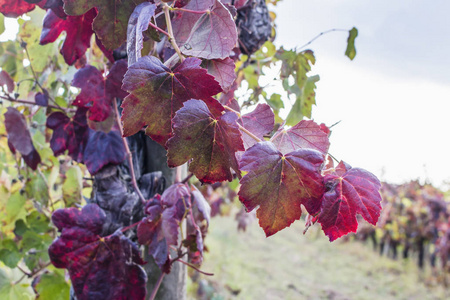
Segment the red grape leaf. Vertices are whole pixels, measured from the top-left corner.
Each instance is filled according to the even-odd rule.
[[[232,180],[231,167],[238,173],[238,165],[235,156],[235,152],[244,150],[242,139],[237,123],[237,115],[233,112],[228,112],[222,115],[216,117],[208,108],[204,102],[197,100],[189,100],[184,103],[184,107],[177,112],[173,120],[173,124],[174,136],[167,142],[168,152],[168,163],[170,167],[180,166],[189,160],[193,159],[189,166],[189,170],[196,175],[200,181],[209,183],[219,181]]]
[[[4,115],[5,119],[5,126],[8,136],[8,144],[13,154],[17,149],[21,154],[25,162],[28,166],[34,170],[36,170],[37,166],[41,161],[40,155],[36,150],[33,144],[31,137],[25,118],[16,108],[12,107],[8,107],[7,111]]]
[[[146,264],[141,258],[139,248],[119,231],[107,237],[100,237],[106,218],[105,212],[95,204],[88,204],[81,211],[75,208],[60,209],[55,211],[52,216],[52,221],[61,233],[49,248],[49,255],[52,262],[57,268],[64,268],[68,269],[76,296],[80,300],[97,298],[100,294],[105,299],[145,299],[146,292],[145,288],[146,280],[146,274],[140,265]]]
[[[33,10],[35,8],[35,4],[27,3],[26,1],[22,0],[0,0],[0,12],[7,17],[14,18],[16,18],[28,12]]]
[[[163,146],[172,134],[172,120],[177,110],[181,108],[184,102],[190,99],[198,99],[205,100],[218,106],[217,110],[221,110],[221,105],[215,100],[210,97],[222,91],[221,88],[211,75],[207,74],[206,70],[200,67],[201,60],[196,58],[187,58],[178,66],[173,71],[168,68],[159,60],[155,57],[146,56],[141,58],[134,64],[130,66],[124,78],[122,88],[131,93],[125,99],[122,105],[123,109],[122,120],[124,124],[124,136],[129,136],[134,134],[140,130],[144,125],[148,125],[146,129],[146,134]]]
[[[269,105],[265,104],[258,104],[254,111],[251,112],[242,116],[241,123],[245,129],[246,129],[262,140],[263,140],[265,134],[272,132],[274,125],[274,114],[272,110]],[[242,132],[245,149],[247,149],[254,145],[256,141],[246,133]]]
[[[0,73],[0,86],[3,88],[6,84],[6,90],[3,91],[10,93],[14,92],[15,85],[14,81],[8,73],[4,70],[3,69]]]
[[[308,148],[317,150],[325,155],[327,154],[330,144],[328,136],[318,124],[311,120],[302,120],[296,125],[288,129],[280,129],[272,141],[282,153],[287,153],[299,149]]]
[[[183,54],[208,59],[224,59],[228,57],[235,46],[237,42],[237,31],[235,23],[230,12],[219,0],[215,0],[212,7],[200,16],[192,28],[188,38],[184,43],[177,41]],[[190,12],[184,12],[185,14]]]
[[[126,1],[120,0],[64,0],[64,10],[68,15],[77,16],[84,14],[92,8],[97,8],[98,14],[93,23],[93,29],[107,49],[115,49],[121,46],[122,43],[126,41],[127,27],[128,21],[135,7],[139,4],[146,1],[144,0],[130,0]]]
[[[177,210],[177,206],[166,206],[162,204],[161,197],[160,195],[156,195],[153,199],[147,202],[145,211],[148,216],[144,218],[139,224],[137,230],[138,240],[141,245],[148,245],[149,254],[154,258],[156,263],[163,272],[170,273],[170,263],[169,248],[171,244],[177,247],[179,235],[179,220]]]
[[[69,16],[65,19],[62,19],[55,14],[52,10],[48,10],[43,21],[43,29],[40,38],[40,44],[43,45],[54,42],[64,30],[67,34],[61,48],[60,52],[63,56],[65,61],[68,65],[72,65],[85,54],[86,51],[90,46],[91,37],[93,33],[92,27],[92,23],[97,13],[96,13],[95,9],[92,9],[85,14],[80,16]]]
[[[357,168],[353,168],[347,164],[341,161],[334,171],[330,174],[325,175],[324,181],[325,181],[326,192],[323,196],[322,205],[318,220],[321,224],[323,230],[328,237],[332,241],[350,232],[356,232],[358,224],[356,214],[359,214],[369,223],[376,225],[381,211],[381,196],[379,192],[381,184],[377,178],[371,173],[363,169]]]
[[[95,175],[99,171],[105,166],[109,164],[117,165],[123,162],[126,157],[126,151],[124,147],[122,138],[118,130],[114,129],[107,133],[100,131],[96,131],[89,129],[89,137],[83,156],[83,160],[91,175]]]
[[[68,150],[68,154],[75,160],[79,162],[83,162],[83,154],[89,134],[86,116],[87,109],[83,108],[78,108],[74,116],[70,118],[62,112],[53,112],[47,119],[46,126],[51,129],[53,129],[53,133],[50,142],[50,146],[53,151],[55,156],[58,156]]]
[[[284,155],[270,142],[259,142],[245,152],[240,162],[240,170],[249,172],[240,180],[241,186],[238,196],[249,212],[258,206],[257,215],[260,225],[268,237],[287,227],[301,216],[301,205],[302,203],[310,214],[314,214],[319,211],[321,198],[324,192],[323,178],[320,173],[324,158],[320,152],[309,149],[300,149]]]
[[[215,77],[216,81],[218,81],[222,88],[224,92],[228,92],[230,88],[236,79],[235,66],[234,60],[228,57],[224,59],[218,59],[210,60],[206,61],[206,66],[208,73]]]
[[[81,92],[76,98],[73,104],[80,107],[89,107],[89,120],[100,122],[106,120],[112,112],[112,102],[115,97],[123,97],[127,95],[127,93],[121,90],[120,85],[123,77],[126,71],[126,60],[120,60],[114,64],[105,80],[101,72],[96,68],[92,66],[87,66],[77,71],[73,79],[72,86],[81,88]]]
[[[128,22],[127,33],[127,45],[128,65],[131,65],[137,61],[141,56],[141,51],[143,48],[143,32],[147,30],[150,22],[155,13],[156,5],[148,2],[144,2],[137,6],[132,13]]]

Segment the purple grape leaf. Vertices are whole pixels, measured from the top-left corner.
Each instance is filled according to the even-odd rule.
[[[109,72],[107,76],[105,86],[106,84],[106,92],[108,96],[113,98],[116,97],[121,99],[125,98],[128,94],[126,91],[122,90],[122,83],[124,76],[128,69],[127,59],[122,59],[114,62],[114,63]]]
[[[36,3],[39,2],[41,2],[37,4],[43,9],[50,9],[59,17],[63,19],[64,19],[68,16],[67,15],[64,11],[63,6],[63,0],[49,0],[45,1],[33,0],[25,0],[30,3],[32,2]]]
[[[206,11],[196,22],[192,28],[188,38],[184,43],[177,41],[183,54],[208,59],[225,59],[230,55],[237,42],[237,31],[235,23],[230,12],[219,0],[215,0],[213,6]]]
[[[282,153],[286,153],[304,148],[308,148],[317,150],[325,155],[327,155],[330,144],[328,136],[318,124],[311,120],[302,120],[296,125],[286,130],[282,128],[278,131],[272,141]]]
[[[251,112],[242,116],[241,123],[245,129],[246,129],[262,140],[265,138],[263,136],[273,131],[274,126],[274,114],[272,110],[269,105],[265,104],[258,104],[254,111]],[[254,145],[257,141],[244,132],[242,133],[245,149],[247,149]]]
[[[11,77],[5,70],[1,70],[3,71],[0,71],[0,87],[6,86],[6,90],[3,91],[10,93],[14,92],[15,86],[14,80]]]
[[[76,161],[83,162],[83,155],[89,135],[86,117],[87,108],[78,108],[74,116],[70,118],[65,114],[61,112],[55,112],[48,116],[46,124],[47,128],[53,129],[53,133],[50,142],[50,146],[53,151],[55,156],[62,154],[67,150],[69,155]]]
[[[5,119],[5,126],[8,137],[8,144],[12,152],[15,153],[16,150],[20,152],[25,162],[28,166],[34,170],[36,170],[37,166],[41,161],[40,155],[36,150],[33,144],[29,130],[25,118],[16,108],[12,107],[8,107],[7,111],[4,115]]]
[[[112,114],[112,102],[115,97],[124,97],[128,94],[121,89],[120,86],[127,67],[125,60],[119,60],[114,64],[105,80],[101,72],[96,68],[89,65],[77,71],[72,82],[72,86],[80,88],[81,92],[76,98],[73,104],[80,107],[89,107],[89,119],[93,121],[101,122],[107,119]]]
[[[175,6],[176,8],[180,8],[185,6],[189,4],[191,0],[178,0],[177,2],[176,0]]]
[[[115,128],[107,133],[100,131],[95,131],[89,128],[89,137],[83,156],[83,160],[91,175],[95,175],[99,171],[105,166],[109,164],[117,165],[123,162],[126,157],[126,152],[120,132]]]
[[[137,6],[132,13],[128,22],[127,33],[127,45],[128,65],[131,65],[137,61],[141,56],[141,51],[143,48],[143,32],[147,30],[150,22],[155,13],[156,5],[148,2],[144,2]]]
[[[235,66],[234,60],[228,57],[224,59],[219,59],[209,60],[206,62],[206,66],[208,73],[212,75],[218,81],[222,88],[224,92],[229,92],[230,88],[236,79]]]
[[[177,112],[173,120],[173,126],[174,136],[167,142],[168,152],[168,163],[170,167],[180,166],[189,160],[193,159],[189,166],[189,170],[196,175],[200,181],[210,183],[218,181],[232,180],[231,167],[239,174],[239,169],[235,156],[235,152],[244,150],[241,134],[238,127],[237,120],[237,115],[233,112],[228,112],[222,115],[217,116],[210,111],[205,103],[199,100],[189,100],[184,103],[184,107]]]
[[[26,1],[22,0],[13,0],[15,1],[7,0],[0,0],[0,12],[5,16],[11,18],[16,18],[28,12],[33,10],[35,8],[35,4],[27,3]]]
[[[54,42],[64,30],[67,34],[61,48],[60,52],[63,56],[65,61],[68,65],[72,65],[85,54],[86,51],[90,46],[91,37],[93,33],[92,27],[92,23],[97,13],[96,13],[95,9],[91,9],[86,14],[78,16],[69,16],[65,19],[58,17],[53,10],[48,10],[43,21],[43,29],[40,38],[40,44],[43,45]]]
[[[193,208],[197,209],[201,217],[195,219],[199,222],[203,221],[201,220],[206,220],[206,221],[209,226],[211,215],[211,207],[203,195],[196,187],[192,185],[192,193],[191,191],[192,196],[193,204],[192,203]],[[198,215],[195,212],[194,215]]]
[[[186,184],[180,183],[175,183],[169,187],[165,190],[161,197],[161,201],[162,205],[170,207],[173,206],[177,205],[180,200],[185,203],[188,208],[190,205],[190,192],[189,188]]]
[[[68,15],[77,16],[85,14],[86,12],[95,7],[98,12],[98,14],[93,23],[93,29],[107,49],[115,49],[121,46],[127,39],[127,27],[128,21],[133,11],[138,4],[147,1],[143,0],[124,1],[122,0],[64,0],[64,10]]]
[[[197,13],[192,13],[180,11],[175,11],[172,20],[172,25],[175,39],[179,45],[184,45],[188,39],[191,32],[191,30],[202,15],[203,14]],[[197,11],[201,12],[205,11],[213,6],[215,0],[191,0],[184,8],[184,9],[193,11]]]
[[[376,224],[380,215],[382,198],[380,193],[381,183],[373,174],[363,169],[357,168],[353,168],[347,164],[341,161],[332,174],[326,174],[324,179],[325,183],[326,191],[323,197],[321,210],[318,216],[318,220],[321,225],[324,232],[329,238],[332,241],[350,232],[356,232],[358,224],[356,214],[360,214],[366,221],[376,226]]]
[[[148,245],[149,254],[155,259],[155,262],[163,272],[170,273],[170,253],[169,248],[171,245],[178,246],[179,230],[179,220],[177,217],[177,206],[163,206],[160,195],[156,195],[153,199],[149,201],[146,205],[145,211],[148,216],[144,218],[139,224],[137,230],[138,240],[141,245]]]
[[[87,204],[81,211],[75,208],[57,209],[52,216],[52,221],[61,233],[49,248],[49,256],[54,266],[58,268],[66,268],[69,273],[77,299],[81,300],[97,298],[99,294],[106,299],[145,299],[146,291],[145,287],[146,281],[146,274],[140,265],[146,264],[141,258],[139,248],[119,231],[107,237],[100,237],[106,218],[105,212],[95,204]]]
[[[284,155],[270,142],[259,142],[245,152],[240,161],[240,170],[249,172],[240,180],[241,186],[238,196],[248,211],[251,211],[258,206],[257,215],[260,225],[268,237],[290,225],[301,217],[301,205],[302,203],[310,214],[314,214],[319,211],[322,196],[324,192],[323,179],[321,175],[321,169],[324,159],[323,155],[318,151],[309,149],[300,149]]]
[[[139,131],[143,126],[147,125],[146,132],[152,139],[164,146],[166,142],[172,135],[172,120],[177,110],[181,108],[184,102],[190,99],[201,99],[210,104],[210,108],[220,112],[223,108],[212,96],[222,91],[220,86],[206,70],[200,67],[201,60],[196,58],[187,58],[177,67],[173,71],[165,66],[162,62],[155,57],[146,56],[141,58],[134,64],[130,66],[124,78],[122,88],[131,94],[124,99],[122,120],[124,125],[124,136],[130,136]]]
[[[35,102],[37,105],[46,107],[48,104],[49,99],[49,95],[47,91],[48,90],[44,90],[44,92],[38,92],[35,96]]]

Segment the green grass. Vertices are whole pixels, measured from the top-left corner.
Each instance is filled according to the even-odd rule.
[[[213,277],[201,277],[204,284],[209,279],[208,288],[215,299],[365,299],[450,299],[450,294],[442,286],[426,287],[420,277],[426,276],[419,272],[413,261],[396,261],[380,256],[372,250],[370,246],[357,242],[349,242],[337,241],[330,244],[316,224],[305,236],[302,235],[303,227],[299,222],[267,239],[255,221],[245,233],[237,232],[237,222],[231,217],[212,218],[209,234],[206,239],[206,244],[209,250],[206,254],[202,270],[215,273]],[[191,283],[189,289],[192,298],[197,298],[193,292],[197,286]],[[237,296],[233,296],[230,290],[241,290]]]

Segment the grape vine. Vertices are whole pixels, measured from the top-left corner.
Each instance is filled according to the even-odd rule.
[[[204,242],[211,216],[211,205],[196,187],[194,177],[204,185],[236,180],[240,182],[238,196],[248,213],[255,210],[261,227],[268,237],[289,226],[305,213],[309,214],[308,225],[319,222],[330,241],[357,230],[357,214],[375,226],[381,211],[380,182],[372,173],[340,161],[336,165],[328,152],[330,128],[310,120],[318,75],[310,76],[311,66],[316,62],[312,50],[303,51],[276,49],[272,42],[273,23],[265,0],[176,0],[172,1],[46,0],[0,0],[0,12],[7,17],[18,17],[27,12],[31,20],[20,20],[19,43],[12,41],[2,45],[0,80],[6,112],[2,114],[10,153],[5,156],[1,179],[7,201],[0,258],[9,268],[18,267],[25,252],[26,275],[33,278],[36,292],[42,296],[45,291],[42,284],[50,278],[61,278],[60,268],[67,268],[77,300],[94,299],[100,295],[106,299],[154,299],[160,283],[177,261],[207,275],[212,275],[200,269],[205,248]],[[143,132],[167,151],[167,164],[177,170],[176,181],[165,190],[161,174],[150,174],[150,184],[143,189],[143,176],[135,174],[133,156],[127,137]],[[272,67],[277,61],[281,66],[280,80],[287,96],[296,100],[285,121],[279,116],[283,105],[280,94],[269,94],[257,83],[264,67]],[[144,247],[162,272],[152,292],[146,289],[147,276],[140,245]],[[128,170],[134,197],[127,193],[127,186],[115,186],[105,178],[120,171],[124,165]],[[119,207],[105,209],[108,188],[114,188],[122,194]],[[354,42],[358,32],[353,28],[349,32],[346,54],[352,60],[356,53]],[[245,81],[252,96],[237,100],[235,94]],[[94,199],[83,200],[83,186],[91,187],[99,193]],[[190,173],[186,179],[181,178],[179,169],[187,163]],[[49,261],[55,268],[41,276],[35,276],[49,267]],[[95,186],[89,184],[90,176],[94,176]],[[58,232],[48,225],[50,219]]]

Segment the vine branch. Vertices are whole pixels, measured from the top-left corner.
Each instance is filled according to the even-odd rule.
[[[344,29],[331,29],[320,33],[308,42],[302,46],[296,49],[299,50],[300,50],[306,47],[311,44],[316,40],[322,36],[329,33],[334,32],[341,31],[348,32],[348,30]]]
[[[116,118],[116,122],[119,128],[122,138],[123,143],[125,148],[127,159],[127,161],[129,165],[132,184],[138,196],[143,204],[145,204],[146,200],[142,194],[137,184],[133,163],[131,151],[130,151],[126,137],[123,136],[123,129],[117,104],[115,100],[113,101],[114,105],[115,112]]]
[[[181,52],[181,51],[176,43],[173,32],[170,15],[170,7],[166,4],[164,2],[163,7],[166,23],[167,24],[168,36],[169,41],[176,52],[180,58],[180,59],[182,63],[185,58]]]

